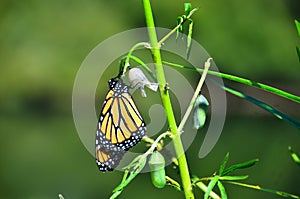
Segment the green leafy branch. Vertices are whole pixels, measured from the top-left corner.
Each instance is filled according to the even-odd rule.
[[[200,182],[206,181],[210,181],[209,182],[205,191],[204,199],[208,199],[211,193],[215,187],[218,187],[222,199],[227,199],[228,197],[224,184],[223,185],[224,182],[244,187],[254,189],[261,191],[272,193],[280,196],[299,199],[299,196],[292,194],[276,190],[261,187],[257,185],[252,185],[244,183],[238,182],[236,181],[245,180],[248,178],[248,175],[243,175],[239,176],[233,175],[228,175],[238,169],[243,169],[248,168],[254,165],[258,162],[258,159],[254,159],[246,162],[235,164],[227,168],[226,167],[227,163],[229,159],[229,153],[227,153],[224,159],[219,168],[218,174],[216,174],[211,177],[199,178],[195,175],[192,179],[194,185],[202,190],[203,190],[200,186]],[[220,197],[216,196],[215,195],[214,199]]]
[[[214,71],[208,71],[207,74],[210,75],[217,76],[231,80],[237,82],[248,85],[253,86],[262,90],[264,90],[280,96],[293,101],[300,103],[300,97],[292,94],[271,86],[264,84],[256,82],[243,78],[228,74],[218,72]],[[269,112],[278,118],[283,120],[294,126],[299,129],[300,129],[300,122],[288,115],[261,101],[254,98],[234,89],[227,86],[219,85],[222,88],[226,91],[238,97],[245,99]],[[165,61],[163,61],[163,63],[172,67],[173,67],[192,70],[196,72],[203,72],[203,69],[199,68],[190,67]]]
[[[160,135],[155,141],[145,136],[143,140],[152,144],[146,153],[137,157],[125,168],[125,172],[122,180],[119,186],[114,189],[113,194],[110,198],[116,198],[131,181],[139,174],[146,164],[147,156],[152,153],[156,149],[162,148],[159,141],[167,135],[172,138],[177,158],[176,163],[179,168],[182,183],[182,187],[178,182],[167,176],[165,176],[167,183],[176,189],[184,192],[186,198],[195,198],[192,189],[192,184],[205,192],[205,197],[220,198],[212,189],[217,186],[221,194],[221,198],[227,198],[226,190],[222,182],[225,182],[272,193],[286,197],[299,198],[299,197],[287,193],[264,188],[257,186],[241,183],[236,181],[248,179],[248,175],[238,176],[232,176],[228,174],[238,169],[247,168],[254,165],[259,160],[255,159],[244,163],[233,165],[225,169],[229,157],[228,153],[220,167],[218,174],[211,177],[203,178],[193,177],[191,180],[185,155],[181,141],[180,134],[195,102],[195,98],[198,94],[203,84],[206,74],[218,76],[247,85],[253,86],[280,96],[293,101],[300,103],[300,97],[268,85],[252,81],[248,79],[214,71],[209,71],[207,66],[203,69],[184,66],[168,62],[162,60],[160,50],[161,45],[172,35],[176,32],[178,39],[178,35],[184,33],[184,24],[188,21],[187,57],[190,51],[193,25],[192,15],[198,8],[191,9],[191,3],[184,4],[185,10],[185,14],[177,18],[177,26],[167,34],[158,42],[150,2],[149,0],[143,0],[146,20],[150,42],[142,42],[135,45],[131,48],[127,56],[121,60],[120,69],[124,75],[128,67],[131,59],[141,65],[153,79],[158,81],[161,98],[168,120],[170,131]],[[163,63],[170,66],[184,69],[188,69],[202,73],[203,82],[200,81],[187,111],[179,126],[177,128],[168,90],[168,85],[166,81],[162,65]],[[266,110],[275,116],[288,122],[297,128],[300,128],[300,123],[296,120],[265,103],[232,88],[222,86],[223,89],[239,97],[247,100]],[[134,51],[140,47],[150,49],[155,64],[156,74],[154,74],[148,66],[139,58],[132,55]],[[210,180],[207,186],[202,182]],[[292,157],[296,160],[296,155],[292,152]],[[300,24],[296,22],[297,28]]]
[[[177,18],[177,24],[178,28],[176,30],[176,39],[178,39],[179,35],[184,33],[184,22],[188,21],[188,30],[187,35],[188,35],[187,39],[187,43],[186,54],[188,58],[190,52],[191,46],[192,37],[193,27],[193,21],[190,17],[194,12],[198,10],[198,8],[195,8],[191,10],[191,4],[189,3],[184,3],[185,13],[185,14],[178,17]]]
[[[208,71],[209,76],[210,75],[217,76],[233,81],[258,88],[262,90],[270,92],[277,95],[293,101],[299,103],[300,103],[300,96],[295,95],[279,89],[262,83],[257,82],[244,78],[228,74],[214,71]],[[167,61],[163,61],[164,64],[173,67],[184,69],[193,70],[193,71],[202,73],[204,69],[185,66],[179,64],[173,63]]]
[[[179,33],[184,33],[184,26],[185,22],[188,22],[188,26],[189,26],[188,30],[187,47],[186,53],[188,57],[188,55],[190,50],[192,38],[193,20],[192,21],[191,16],[199,9],[197,8],[192,9],[190,3],[184,3],[185,14],[181,15],[182,16],[177,17],[177,26],[174,28],[159,41],[158,44],[159,45],[161,46],[168,38],[176,32],[176,40],[178,37]]]

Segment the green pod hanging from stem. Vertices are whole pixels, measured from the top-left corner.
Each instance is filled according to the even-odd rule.
[[[165,162],[164,158],[158,151],[154,151],[151,156],[148,163],[151,170],[151,179],[154,186],[158,188],[163,188],[166,184],[165,164]]]

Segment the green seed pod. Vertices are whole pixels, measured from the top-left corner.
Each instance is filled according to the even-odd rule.
[[[151,156],[148,164],[151,170],[151,177],[153,185],[158,188],[162,188],[166,185],[166,181],[165,168],[164,170],[165,165],[165,161],[163,156],[157,151],[155,151]]]

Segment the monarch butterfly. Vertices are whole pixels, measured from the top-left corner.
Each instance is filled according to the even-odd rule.
[[[119,163],[126,151],[138,143],[146,133],[146,125],[135,104],[129,92],[129,88],[118,75],[117,77],[113,78],[108,81],[110,89],[107,94],[102,106],[102,108],[98,122],[96,134],[96,162],[100,171],[104,172],[113,170]]]

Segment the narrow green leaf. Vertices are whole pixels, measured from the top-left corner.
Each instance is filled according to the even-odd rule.
[[[296,50],[299,60],[300,63],[300,51],[299,47],[296,47]]]
[[[182,33],[184,33],[184,25],[181,25],[179,28],[179,32]],[[184,20],[184,19],[183,18],[183,20]]]
[[[228,79],[229,80],[241,83],[247,85],[255,87],[262,90],[270,92],[277,95],[293,101],[299,103],[300,103],[300,96],[295,95],[284,91],[274,87],[264,84],[257,82],[244,78],[228,74],[214,71],[208,71],[209,76],[210,75],[217,76]],[[201,68],[197,68],[193,67],[185,66],[178,64],[165,61],[163,61],[163,63],[169,66],[179,68],[192,70],[199,73],[203,72],[203,69]]]
[[[188,16],[190,14],[192,5],[190,4],[192,3],[184,3],[184,5],[185,15]]]
[[[185,15],[181,15],[183,16],[180,16],[180,23],[178,24],[181,24],[179,28],[179,32],[182,33],[184,33],[184,21],[186,20],[186,16]]]
[[[197,176],[193,176],[191,180],[192,180],[193,185],[194,185],[204,192],[207,192],[208,188]],[[213,199],[221,199],[221,197],[217,195],[214,191],[210,191],[210,197]],[[207,179],[204,180],[207,181]]]
[[[291,147],[289,147],[289,150],[292,158],[294,162],[298,164],[300,167],[300,159],[298,155],[293,151]]]
[[[189,26],[188,31],[187,44],[186,55],[188,59],[190,53],[192,41],[193,24],[193,20],[189,19]]]
[[[113,190],[114,196],[116,192],[121,192],[115,195],[117,195],[121,194],[122,190],[137,176],[144,167],[146,163],[146,157],[142,155],[138,156],[127,166],[125,171],[124,176],[121,183]],[[130,173],[129,170],[132,170]]]
[[[233,181],[240,180],[244,180],[248,178],[250,176],[246,175],[242,175],[244,176],[222,176],[221,175],[220,180]]]
[[[230,182],[230,181],[227,183],[238,185],[240,186],[249,188],[254,189],[261,191],[262,191],[275,194],[280,196],[290,198],[299,199],[300,197],[296,195],[284,192],[271,189],[263,188],[257,185],[253,185],[237,182]]]
[[[297,30],[299,37],[300,35],[300,21],[299,23],[296,19],[295,21],[295,23]]]
[[[179,27],[176,31],[176,42],[179,36],[179,34],[183,32],[183,28],[182,25],[180,26]],[[177,25],[181,24],[183,22],[183,18],[184,17],[180,16],[178,17],[177,18]]]
[[[221,195],[221,198],[223,199],[227,199],[227,194],[225,188],[220,180],[219,182],[218,180],[218,187],[220,191]]]
[[[254,104],[264,109],[272,114],[278,118],[287,122],[292,125],[298,129],[300,129],[300,122],[294,119],[290,116],[286,114],[263,102],[245,94],[232,88],[225,86],[220,86],[225,90],[241,98],[245,99]]]
[[[217,183],[219,179],[219,177],[217,174],[210,182],[207,187],[207,191],[205,192],[204,199],[208,199],[208,198],[210,194],[210,193],[213,189]]]
[[[223,174],[223,172],[225,168],[229,158],[229,152],[228,152],[225,157],[220,167],[219,171],[219,175],[222,176]]]
[[[256,159],[253,159],[255,160],[251,160],[243,163],[236,164],[231,166],[225,170],[224,169],[223,175],[225,175],[235,170],[240,169],[247,168],[252,166],[260,160]]]

